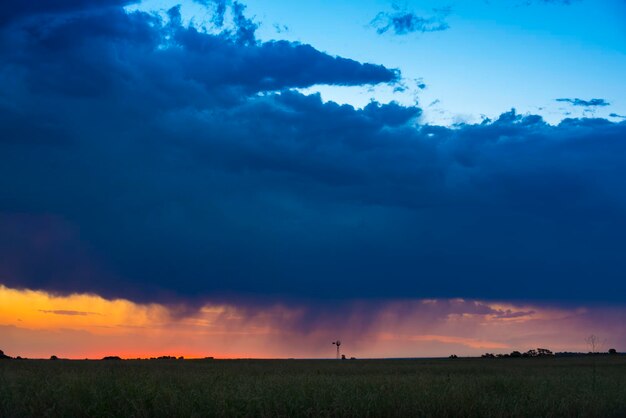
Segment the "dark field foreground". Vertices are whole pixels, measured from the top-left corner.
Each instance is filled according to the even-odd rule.
[[[143,361],[55,361],[21,360],[0,361],[0,417],[107,417],[298,416],[435,416],[464,417],[513,416],[536,417],[563,416],[626,417],[626,358],[619,356],[604,357],[509,359],[306,361],[292,360],[183,361],[169,360]]]

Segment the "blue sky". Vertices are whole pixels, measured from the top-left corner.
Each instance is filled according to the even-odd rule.
[[[385,102],[395,100],[404,104],[413,104],[416,96],[424,110],[424,121],[439,124],[480,121],[482,115],[492,118],[511,108],[541,115],[549,122],[556,123],[566,117],[591,116],[607,117],[611,114],[626,115],[626,81],[626,2],[619,0],[553,2],[512,0],[492,1],[385,1],[379,0],[347,1],[288,2],[272,0],[253,0],[246,2],[248,12],[260,25],[257,33],[260,40],[283,39],[310,44],[324,52],[400,69],[411,89],[403,93],[394,92],[393,87],[381,86],[376,88],[316,86],[305,91],[321,91],[323,99],[363,106],[373,99]],[[429,18],[443,15],[441,9],[449,9],[443,18],[450,28],[442,31],[399,35],[389,32],[379,36],[372,22],[379,13],[413,13],[417,16]],[[581,108],[554,101],[558,98],[603,98],[612,105],[602,108]],[[199,23],[211,14],[195,3],[186,3],[182,13]],[[146,9],[164,8],[172,3],[154,0],[139,6]],[[416,78],[426,84],[427,88],[421,91],[414,86]]]

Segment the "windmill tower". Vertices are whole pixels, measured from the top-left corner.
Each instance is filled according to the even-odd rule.
[[[336,345],[336,358],[338,359],[342,358],[340,356],[340,351],[341,341],[339,340],[337,340],[332,342],[333,345]]]

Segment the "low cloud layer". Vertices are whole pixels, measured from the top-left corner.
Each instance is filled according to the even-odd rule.
[[[100,315],[92,312],[88,312],[72,310],[56,309],[58,310],[41,310],[39,311],[48,314],[60,315],[73,316],[79,316]]]
[[[568,103],[574,106],[585,107],[603,107],[610,106],[610,103],[603,99],[593,98],[595,99],[585,100],[577,98],[571,99],[573,98],[560,98],[555,100],[558,102],[563,102]]]
[[[0,282],[18,288],[46,289],[57,293],[87,292],[142,301],[242,301],[254,299],[324,300],[463,297],[476,299],[621,300],[626,289],[622,274],[625,270],[626,194],[623,186],[626,124],[599,119],[566,119],[557,126],[548,125],[538,116],[509,112],[480,124],[439,127],[420,124],[421,108],[374,103],[360,109],[321,100],[319,95],[304,95],[291,89],[319,84],[348,85],[399,83],[398,70],[328,55],[309,45],[285,42],[262,43],[251,37],[243,10],[238,28],[212,34],[182,24],[178,8],[171,9],[166,18],[142,12],[128,13],[111,1],[111,7],[93,7],[19,19],[0,27],[0,214]]]

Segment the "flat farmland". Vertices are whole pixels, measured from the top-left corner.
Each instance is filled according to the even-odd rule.
[[[362,360],[128,360],[121,361],[23,360],[0,361],[0,417],[216,417],[231,416],[254,417],[286,417],[293,416],[316,417],[402,417],[406,416],[443,417],[626,417],[626,356],[585,356],[569,358]]]

